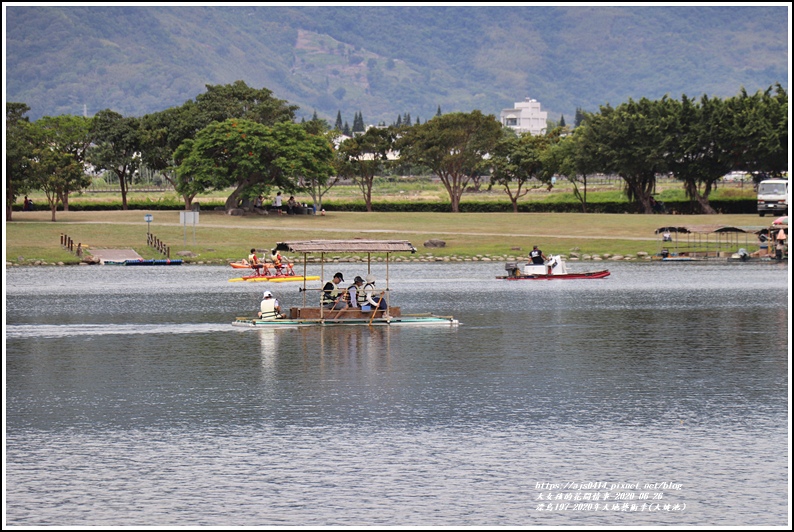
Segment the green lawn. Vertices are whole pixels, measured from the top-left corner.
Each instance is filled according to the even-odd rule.
[[[326,216],[229,216],[220,211],[201,211],[195,233],[193,226],[180,225],[179,211],[154,211],[150,231],[171,247],[171,258],[178,258],[177,251],[190,251],[198,255],[190,261],[221,263],[246,257],[251,247],[268,250],[274,243],[285,240],[366,238],[371,239],[404,239],[410,241],[421,254],[432,253],[434,257],[523,256],[536,244],[547,253],[568,254],[573,250],[588,254],[617,254],[656,253],[661,248],[659,236],[653,232],[661,226],[704,225],[762,226],[766,223],[756,215],[722,215],[700,216],[666,215],[527,213],[375,213],[328,212]],[[89,248],[133,248],[144,258],[163,258],[154,249],[147,247],[147,225],[144,219],[145,211],[81,211],[57,212],[57,222],[50,222],[50,212],[14,212],[13,221],[5,224],[7,261],[28,263],[33,260],[70,263],[79,262],[75,256],[61,249],[61,233]],[[446,241],[446,248],[424,249],[423,243],[431,238]]]

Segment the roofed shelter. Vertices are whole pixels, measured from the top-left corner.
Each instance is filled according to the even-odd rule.
[[[728,253],[733,253],[742,246],[740,240],[743,234],[744,248],[749,246],[749,234],[757,234],[753,229],[730,226],[710,225],[696,225],[698,226],[662,227],[656,230],[655,234],[668,233],[675,236],[670,247],[674,248],[674,252],[680,256],[695,256],[705,258],[712,257],[721,257]],[[679,234],[686,234],[686,243],[680,238]]]

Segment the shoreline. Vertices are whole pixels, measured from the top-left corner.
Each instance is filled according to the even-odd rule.
[[[389,264],[402,263],[420,264],[431,263],[464,262],[521,262],[528,259],[524,256],[493,256],[487,255],[468,257],[446,256],[435,256],[426,252],[423,257],[397,258],[390,259]],[[639,252],[634,255],[604,254],[574,256],[561,254],[561,258],[569,263],[586,262],[676,262],[674,261],[664,261],[656,255],[643,252]],[[106,266],[97,262],[84,261],[76,262],[49,262],[37,259],[31,259],[26,262],[5,261],[6,268],[16,268],[50,266]],[[760,257],[753,257],[743,261],[726,254],[726,256],[714,257],[695,257],[690,262],[711,262],[770,263],[787,262],[787,259],[777,260],[774,256]],[[183,258],[180,265],[203,266],[229,266],[231,261],[207,260],[190,261]],[[366,259],[358,257],[344,257],[325,261],[326,265],[332,264],[367,263]],[[307,265],[321,264],[320,258],[309,258]],[[380,257],[373,257],[372,263],[385,263],[384,259]],[[293,263],[299,265],[298,260]],[[678,262],[687,262],[685,259]]]

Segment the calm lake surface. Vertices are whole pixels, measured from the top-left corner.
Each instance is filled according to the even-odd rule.
[[[613,275],[598,281],[498,281],[504,263],[390,264],[391,301],[407,313],[430,312],[458,317],[460,326],[416,328],[323,327],[264,331],[231,327],[234,316],[254,315],[264,289],[272,290],[286,308],[300,303],[299,283],[229,283],[239,272],[221,266],[122,266],[6,268],[6,363],[6,524],[21,526],[199,525],[260,526],[546,526],[787,525],[789,508],[789,301],[787,264],[679,263],[569,263],[569,271],[609,268]],[[346,279],[366,274],[366,265],[340,264],[324,272],[343,271]],[[378,286],[384,285],[385,266],[377,263]]]

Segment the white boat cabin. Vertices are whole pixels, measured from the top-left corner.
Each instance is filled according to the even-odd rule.
[[[553,255],[543,264],[535,264],[529,263],[525,265],[523,271],[524,275],[546,275],[550,274],[555,275],[564,275],[568,273],[564,260],[562,259],[560,255]]]

